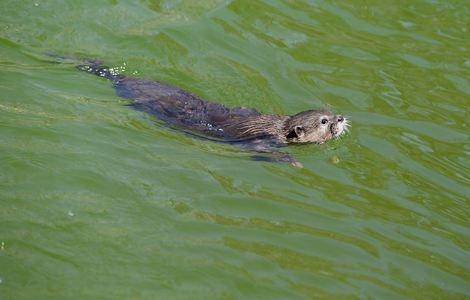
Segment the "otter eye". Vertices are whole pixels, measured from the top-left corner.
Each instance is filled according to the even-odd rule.
[[[324,124],[328,123],[328,119],[324,118],[321,120],[322,125],[323,124]]]

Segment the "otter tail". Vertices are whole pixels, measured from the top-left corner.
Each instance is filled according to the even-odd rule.
[[[57,59],[68,61],[73,61],[81,63],[75,67],[82,71],[114,81],[124,78],[124,76],[118,74],[117,70],[103,65],[101,61],[94,59],[87,58],[83,58],[72,56],[60,55],[58,54],[44,53],[48,56]]]

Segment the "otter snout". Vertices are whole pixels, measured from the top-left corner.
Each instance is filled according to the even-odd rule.
[[[347,119],[341,115],[337,115],[336,117],[336,121],[333,125],[332,123],[332,132],[334,137],[337,137],[341,135],[346,131],[347,131],[349,125]]]

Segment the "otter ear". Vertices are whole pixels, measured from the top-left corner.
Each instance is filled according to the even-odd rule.
[[[303,137],[303,136],[305,132],[304,128],[301,126],[295,126],[294,130],[298,138],[299,137]]]
[[[305,132],[303,127],[301,126],[295,126],[289,133],[287,136],[287,138],[291,139],[292,138],[299,138],[303,136]]]

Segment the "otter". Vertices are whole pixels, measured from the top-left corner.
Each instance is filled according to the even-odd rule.
[[[157,117],[173,127],[175,126],[193,134],[200,135],[214,140],[240,144],[243,148],[270,155],[254,155],[253,157],[259,160],[289,162],[295,165],[301,165],[288,155],[273,149],[291,144],[315,143],[322,144],[345,133],[349,126],[347,118],[327,110],[309,110],[298,113],[292,116],[267,114],[263,114],[254,109],[242,107],[229,108],[222,104],[205,100],[193,94],[171,85],[162,82],[124,76],[105,66],[99,61],[91,59],[82,60],[83,63],[77,66],[79,70],[108,79],[113,82],[113,86],[120,97],[132,100],[129,106]]]

